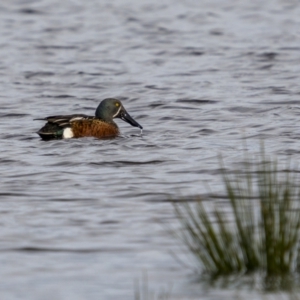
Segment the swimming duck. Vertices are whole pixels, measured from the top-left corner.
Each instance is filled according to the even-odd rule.
[[[83,114],[63,115],[51,116],[44,118],[34,120],[45,120],[48,122],[36,133],[44,140],[59,138],[75,138],[86,137],[107,138],[119,136],[119,129],[117,125],[113,120],[115,118],[120,118],[133,126],[141,129],[144,128],[130,116],[125,109],[120,100],[113,98],[107,98],[102,101],[97,108],[94,116],[90,116]]]

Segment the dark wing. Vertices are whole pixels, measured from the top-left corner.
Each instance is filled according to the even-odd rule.
[[[36,120],[44,120],[51,124],[55,124],[61,127],[69,127],[71,122],[86,119],[90,119],[95,118],[84,114],[74,114],[72,115],[63,115],[53,116],[49,116],[45,118],[39,119],[33,119]]]
[[[61,138],[63,134],[64,128],[70,127],[72,122],[80,120],[90,119],[94,119],[94,117],[82,114],[75,114],[71,115],[66,115],[50,116],[45,118],[39,119],[34,119],[37,120],[43,120],[48,122],[37,132],[40,136],[41,138],[46,140],[56,138]]]

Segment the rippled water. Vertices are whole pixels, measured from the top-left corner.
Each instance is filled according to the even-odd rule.
[[[135,281],[146,271],[150,285],[154,291],[171,288],[172,299],[203,299],[233,298],[232,292],[215,289],[206,290],[193,280],[193,270],[180,265],[170,254],[171,250],[183,258],[187,254],[178,241],[167,233],[166,226],[177,226],[170,200],[179,196],[189,197],[205,191],[203,181],[208,182],[213,191],[222,192],[222,184],[219,172],[218,154],[222,153],[228,169],[240,169],[246,137],[249,151],[259,152],[259,139],[264,138],[268,152],[283,160],[288,156],[298,162],[300,145],[298,122],[300,111],[299,61],[300,57],[300,7],[298,1],[233,1],[191,1],[167,0],[146,2],[133,0],[89,1],[20,0],[14,2],[2,1],[0,5],[0,77],[1,87],[0,134],[1,144],[0,165],[0,211],[1,215],[0,250],[1,299],[133,299]],[[89,138],[43,142],[35,133],[44,123],[32,119],[55,114],[83,113],[92,115],[100,101],[107,97],[119,97],[128,111],[144,128],[142,137],[139,130],[119,120],[122,136],[113,140],[100,140]]]

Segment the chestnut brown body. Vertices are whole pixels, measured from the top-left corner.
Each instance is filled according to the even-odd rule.
[[[106,138],[111,137],[115,137],[119,135],[119,130],[116,124],[104,122],[104,121],[97,119],[89,119],[85,120],[82,120],[71,122],[71,128],[74,135],[74,138],[87,137]]]

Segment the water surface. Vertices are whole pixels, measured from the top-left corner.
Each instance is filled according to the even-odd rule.
[[[287,156],[298,162],[300,145],[298,123],[300,111],[299,61],[300,57],[299,24],[300,7],[298,1],[182,1],[170,0],[142,2],[133,0],[119,1],[57,1],[49,0],[21,1],[0,3],[0,75],[1,89],[0,132],[1,148],[0,161],[1,229],[0,233],[1,299],[133,299],[134,281],[147,271],[149,284],[154,291],[171,288],[172,299],[203,299],[232,298],[236,292],[215,288],[207,289],[197,283],[192,268],[187,268],[174,259],[170,252],[174,252],[192,266],[193,262],[179,242],[167,233],[166,226],[178,227],[170,201],[183,196],[188,198],[205,193],[204,181],[217,193],[222,193],[223,188],[219,170],[218,156],[221,152],[228,170],[240,169],[245,146],[250,152],[259,153],[260,139],[264,139],[268,152],[283,161]],[[100,140],[89,138],[43,142],[35,132],[44,124],[32,119],[55,114],[83,113],[92,115],[101,100],[108,97],[119,97],[128,111],[144,128],[142,137],[138,129],[117,119],[122,135],[114,140]],[[247,292],[241,292],[245,299],[254,297]],[[247,148],[243,143],[247,137]]]

